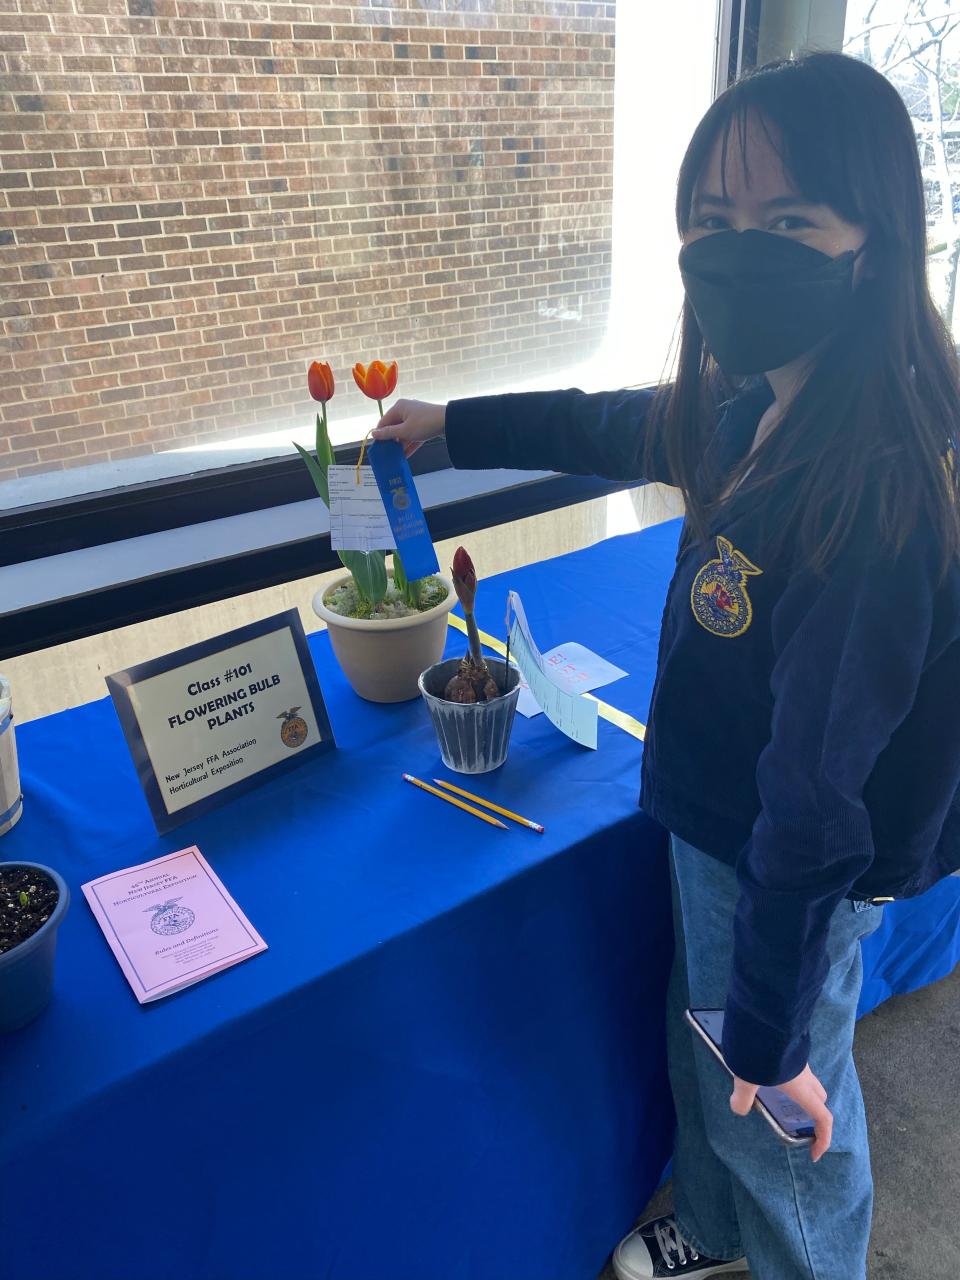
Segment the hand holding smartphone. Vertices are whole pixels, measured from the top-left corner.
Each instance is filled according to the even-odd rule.
[[[754,1106],[782,1141],[793,1146],[808,1146],[812,1144],[815,1134],[813,1119],[808,1113],[778,1088],[770,1086],[760,1086]],[[688,1009],[685,1013],[686,1019],[707,1045],[715,1057],[733,1079],[734,1074],[727,1065],[721,1052],[724,1010]]]

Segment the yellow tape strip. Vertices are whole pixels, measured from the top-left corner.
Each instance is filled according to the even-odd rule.
[[[582,695],[598,703],[598,715],[642,742],[645,737],[645,725],[633,717],[595,697],[589,693]],[[496,638],[480,630],[479,635],[482,644],[496,652],[501,658],[506,656],[506,646]],[[463,619],[451,612],[448,616],[448,624],[462,633],[466,634],[466,625]]]

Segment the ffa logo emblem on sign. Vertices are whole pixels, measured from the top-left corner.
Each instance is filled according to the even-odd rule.
[[[284,745],[292,749],[298,748],[306,739],[308,735],[308,727],[304,719],[297,715],[299,707],[295,707],[281,714],[276,717],[283,721],[280,731],[280,736]]]
[[[409,494],[405,488],[396,488],[392,495],[392,503],[394,508],[399,511],[405,511],[411,506],[411,499]]]
[[[697,573],[691,588],[691,607],[696,620],[713,635],[732,638],[742,635],[750,626],[752,619],[752,605],[746,587],[746,580],[748,576],[760,575],[763,571],[753,564],[724,537],[718,536],[716,540],[720,557],[708,561]]]
[[[162,936],[170,936],[186,931],[192,926],[195,920],[195,914],[191,909],[185,906],[177,906],[181,898],[175,898],[145,909],[145,911],[154,913],[150,923],[151,930]]]

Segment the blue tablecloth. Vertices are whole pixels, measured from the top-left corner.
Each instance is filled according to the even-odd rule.
[[[48,862],[64,873],[75,899],[61,931],[55,1000],[36,1024],[0,1041],[0,1273],[4,1280],[405,1280],[590,1280],[655,1186],[668,1156],[673,1118],[664,1065],[663,996],[672,947],[664,836],[636,807],[641,743],[602,720],[597,753],[572,745],[542,718],[517,720],[508,763],[474,788],[546,823],[546,835],[492,829],[401,783],[400,772],[443,777],[428,716],[420,703],[374,707],[351,694],[321,634],[310,641],[340,749],[163,838],[155,834],[111,705],[105,700],[19,728],[25,799],[24,818],[0,845],[0,857]],[[196,841],[269,945],[267,953],[156,1005],[138,1006],[79,892],[81,882]],[[500,634],[506,586],[519,590],[541,647],[577,638],[631,673],[600,693],[613,704],[644,719],[654,673],[657,631],[678,532],[675,522],[481,584],[480,626]],[[947,973],[960,956],[960,880],[948,880],[917,902],[898,904],[867,948],[864,1006]]]

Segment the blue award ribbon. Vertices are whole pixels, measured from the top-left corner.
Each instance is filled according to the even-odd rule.
[[[395,441],[381,441],[373,444],[368,451],[368,456],[407,577],[411,581],[439,572],[439,565],[409,465],[403,453],[402,445]]]

